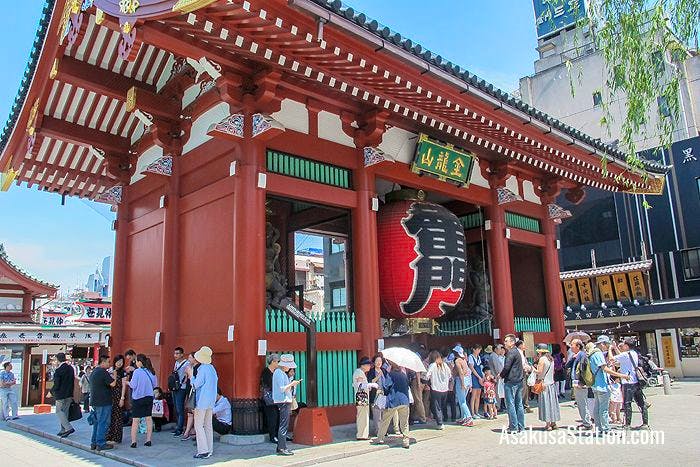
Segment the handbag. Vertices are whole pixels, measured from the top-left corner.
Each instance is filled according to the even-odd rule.
[[[545,389],[545,385],[543,381],[554,365],[551,362],[547,370],[547,371],[542,379],[537,379],[533,386],[532,384],[531,391],[532,393],[538,395],[542,393]],[[536,371],[534,369],[531,375],[536,375]]]
[[[380,409],[386,409],[387,399],[386,395],[382,394],[377,394],[376,398],[375,399],[374,406]]]
[[[90,410],[89,415],[88,413],[87,421],[89,425],[93,425],[97,423],[97,419],[96,414],[94,410]]]
[[[195,406],[195,392],[194,388],[191,387],[188,396],[186,397],[185,404],[185,409],[192,410],[194,410]]]
[[[69,408],[68,418],[69,422],[74,422],[72,421],[80,420],[82,417],[82,410],[79,404],[74,401],[71,401]]]
[[[536,383],[537,380],[536,375],[536,371],[533,370],[528,376],[527,381],[527,385],[531,387],[533,387]]]
[[[272,394],[272,390],[267,388],[263,388],[262,393],[262,399],[265,405],[269,406],[274,404],[274,400]]]
[[[295,396],[292,400],[291,404],[291,408],[290,408],[292,411],[297,410],[299,406],[296,398]]]
[[[164,417],[164,401],[155,399],[153,400],[152,411],[152,417]]]
[[[356,406],[368,406],[369,404],[369,395],[366,391],[362,390],[358,390],[355,396],[355,402]]]

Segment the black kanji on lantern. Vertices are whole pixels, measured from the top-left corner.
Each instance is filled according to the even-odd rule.
[[[402,221],[406,232],[416,240],[416,249],[418,256],[410,265],[415,271],[413,289],[411,294],[407,301],[401,304],[403,312],[409,316],[419,312],[428,304],[434,289],[445,290],[449,289],[462,291],[465,287],[466,276],[465,241],[463,228],[456,218],[452,219],[441,216],[435,207],[428,204],[413,203],[409,217]]]

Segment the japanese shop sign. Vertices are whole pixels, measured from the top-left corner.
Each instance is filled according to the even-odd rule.
[[[29,344],[52,343],[75,344],[91,344],[100,342],[100,331],[75,331],[65,330],[59,331],[50,329],[44,330],[33,329],[24,331],[17,330],[7,331],[0,331],[0,343],[24,343]]]
[[[612,282],[610,276],[600,276],[596,278],[596,280],[600,297],[602,302],[614,302],[615,298],[613,292]]]

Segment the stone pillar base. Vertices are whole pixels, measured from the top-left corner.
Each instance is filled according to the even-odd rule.
[[[228,434],[220,437],[220,442],[225,444],[236,445],[240,446],[247,445],[262,444],[266,442],[266,435],[262,434],[250,435],[242,435]]]
[[[241,398],[237,399],[231,399],[232,411],[235,415],[232,421],[232,435],[257,435],[262,432],[263,422],[263,414],[260,408],[260,399]]]

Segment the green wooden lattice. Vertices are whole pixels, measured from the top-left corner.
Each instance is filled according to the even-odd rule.
[[[548,318],[541,318],[519,317],[515,317],[515,328],[516,332],[550,332],[551,330],[550,322]]]
[[[461,217],[459,219],[463,226],[465,230],[468,230],[481,227],[484,225],[484,221],[483,216],[481,212],[477,211],[478,212],[471,213]]]
[[[346,189],[352,189],[351,171],[348,169],[312,160],[289,154],[276,151],[268,150],[266,160],[266,168],[270,172],[314,182]]]
[[[515,213],[509,212],[505,212],[505,219],[507,226],[519,229],[533,232],[537,233],[541,233],[541,225],[539,219],[534,218]]]

